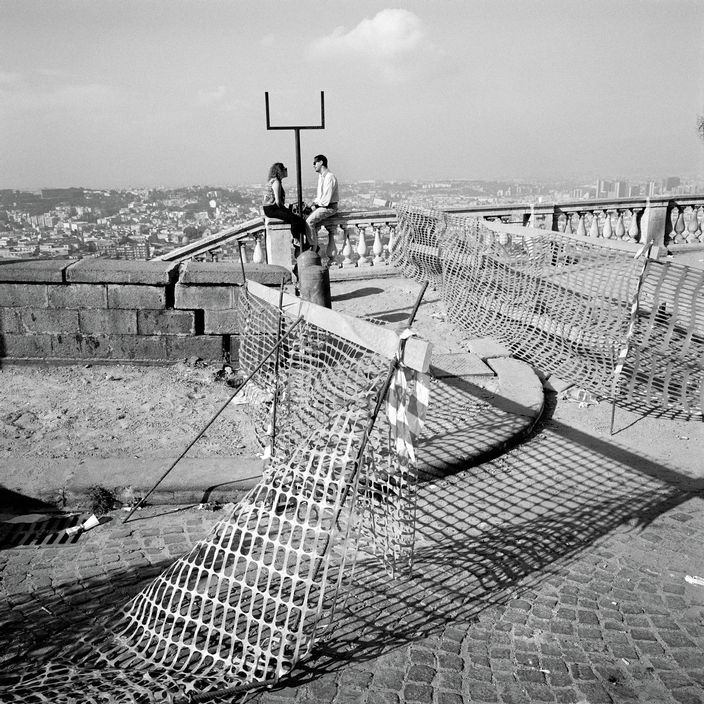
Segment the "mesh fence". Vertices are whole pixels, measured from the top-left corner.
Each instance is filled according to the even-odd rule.
[[[635,256],[637,248],[619,243],[488,222],[476,218],[403,205],[398,210],[399,221],[391,260],[407,275],[441,288],[448,319],[474,337],[494,337],[521,359],[603,397],[616,396],[620,402],[666,406],[691,412],[702,410],[702,370],[704,366],[704,272],[687,267]]]
[[[332,623],[337,596],[343,581],[348,544],[380,557],[391,574],[410,569],[415,525],[415,464],[397,454],[391,441],[395,435],[383,412],[374,424],[375,402],[390,375],[390,359],[355,339],[325,327],[325,311],[320,325],[301,313],[301,303],[287,296],[282,310],[269,301],[251,294],[241,297],[240,367],[245,374],[254,372],[251,383],[258,401],[254,419],[268,439],[270,460],[259,483],[185,556],[173,564],[129,602],[118,616],[84,638],[70,653],[54,652],[42,663],[32,663],[3,677],[0,702],[194,702],[211,691],[259,683],[273,683],[310,652],[317,637]],[[269,354],[279,340],[278,353]]]

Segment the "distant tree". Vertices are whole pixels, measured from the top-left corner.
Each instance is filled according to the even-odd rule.
[[[700,138],[704,143],[704,115],[699,115],[697,119],[697,130]]]

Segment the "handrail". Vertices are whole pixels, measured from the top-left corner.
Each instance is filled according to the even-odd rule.
[[[548,231],[529,227],[523,227],[515,224],[487,221],[483,223],[489,230],[498,233],[504,233],[524,237],[549,237]],[[637,253],[642,247],[639,243],[623,242],[616,240],[610,240],[599,238],[599,245],[605,248],[627,252]],[[560,233],[561,239],[571,240],[577,243],[583,243],[586,241],[584,237],[572,234]]]
[[[154,259],[160,261],[175,261],[179,262],[206,253],[228,241],[245,239],[253,234],[264,230],[264,220],[263,216],[258,217],[225,229],[202,238],[176,249],[170,251]]]

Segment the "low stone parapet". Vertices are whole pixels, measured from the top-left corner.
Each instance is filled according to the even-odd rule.
[[[167,363],[195,357],[213,362],[236,361],[239,336],[236,306],[245,278],[267,285],[279,286],[282,280],[290,282],[290,272],[284,267],[249,263],[243,268],[237,263],[206,264],[190,261],[180,265],[174,262],[91,259],[73,260],[0,260],[0,362],[51,363],[73,363],[89,361],[93,363]]]

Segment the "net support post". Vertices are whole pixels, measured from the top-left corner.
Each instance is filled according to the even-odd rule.
[[[293,269],[293,253],[291,239],[291,229],[289,224],[281,220],[265,217],[267,261],[269,265],[277,265],[285,267],[290,271]]]
[[[666,256],[667,252],[665,244],[665,237],[667,233],[667,226],[672,226],[669,221],[668,202],[652,202],[648,197],[645,209],[641,218],[640,226],[641,232],[641,244],[652,243],[653,246],[651,250],[650,257],[655,258]]]

